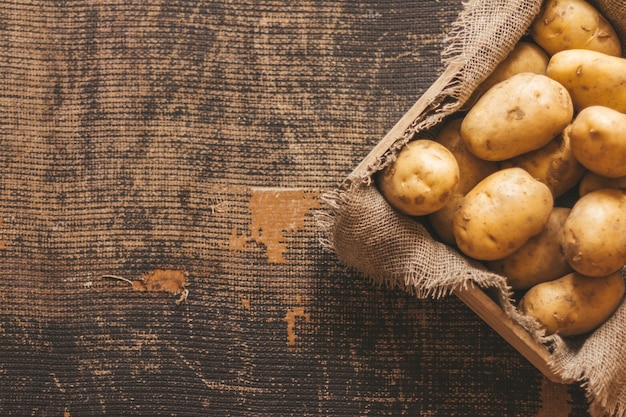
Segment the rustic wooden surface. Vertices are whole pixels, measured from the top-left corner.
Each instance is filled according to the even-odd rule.
[[[460,0],[372,1],[303,1],[288,5],[279,1],[86,1],[10,0],[0,3],[0,258],[0,413],[4,415],[357,416],[373,415],[586,417],[584,391],[578,386],[553,384],[542,375],[456,297],[420,300],[398,291],[377,288],[345,268],[321,248],[314,218],[320,195],[336,186],[368,153],[443,70],[439,56],[444,35],[460,9]],[[175,295],[134,291],[126,282],[101,278],[110,273],[134,280],[157,268],[186,270],[190,296],[178,306]]]

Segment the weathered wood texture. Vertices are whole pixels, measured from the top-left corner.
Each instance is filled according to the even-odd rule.
[[[337,263],[333,255],[322,250],[313,218],[321,193],[338,185],[443,71],[439,57],[443,36],[462,5],[459,0],[383,1],[131,1],[8,0],[0,3],[0,349],[0,415],[360,416],[369,415],[450,416],[586,416],[586,405],[582,389],[552,384],[458,299],[419,300],[400,292],[375,288]],[[169,294],[133,291],[125,282],[101,278],[112,273],[132,280],[156,268],[187,271],[189,298],[179,306]]]

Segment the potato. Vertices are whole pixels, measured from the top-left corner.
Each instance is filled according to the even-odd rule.
[[[626,115],[607,107],[599,106],[590,106],[580,111],[570,126],[565,129],[564,135],[569,137],[570,144],[572,152],[577,160],[588,169],[600,175],[611,178],[626,176]]]
[[[455,245],[455,239],[453,231],[453,222],[454,216],[461,205],[465,195],[459,193],[455,193],[449,202],[444,207],[437,211],[428,215],[428,218],[432,227],[441,241],[449,245]]]
[[[430,222],[440,239],[445,243],[452,245],[455,243],[454,236],[452,230],[452,220],[463,199],[464,195],[483,179],[498,170],[498,163],[491,161],[486,161],[478,158],[468,151],[460,134],[460,127],[462,119],[452,119],[444,125],[434,140],[443,145],[452,152],[459,166],[459,183],[456,192],[447,205],[435,212],[429,215]]]
[[[573,271],[563,254],[562,245],[563,225],[570,212],[569,208],[555,206],[543,230],[538,234],[532,237],[520,248],[507,257],[486,263],[489,269],[506,277],[508,283],[513,289],[524,290],[542,282],[553,280]]]
[[[474,91],[471,97],[467,101],[466,108],[470,107],[487,91],[494,85],[511,77],[519,73],[528,72],[545,75],[547,66],[549,61],[549,56],[538,46],[530,42],[518,42],[514,48],[504,60],[500,62],[491,74],[484,80],[480,84]]]
[[[453,119],[445,124],[434,140],[446,147],[454,156],[459,167],[459,183],[457,188],[457,192],[464,195],[483,179],[499,169],[497,162],[483,160],[477,157],[468,151],[461,135],[460,130],[462,119]]]
[[[552,56],[546,71],[547,76],[561,84],[566,88],[570,95],[575,109],[579,111],[586,107],[597,105],[609,107],[619,112],[626,113],[626,70],[626,59],[588,50],[578,49],[574,50],[564,50]]]
[[[546,0],[541,10],[529,30],[531,36],[535,42],[551,55],[566,49],[588,49],[615,56],[621,56],[621,48],[620,41],[613,27],[598,10],[585,0]]]
[[[619,270],[626,264],[626,191],[617,189],[600,189],[589,193],[580,198],[574,205],[564,225],[563,247],[565,257],[574,270],[584,275],[596,277],[607,275]]]
[[[581,197],[592,191],[605,188],[626,189],[626,176],[611,178],[601,176],[591,171],[587,171],[579,183],[578,192]]]
[[[547,335],[556,333],[564,337],[580,335],[590,332],[605,322],[614,312],[623,300],[625,285],[621,273],[617,272],[601,277],[589,277],[573,272],[555,280],[538,284],[527,291],[520,302],[519,309],[523,314],[534,318],[544,327]]]
[[[568,93],[563,86],[544,75],[529,73],[521,73],[497,84],[484,94],[466,115],[461,124],[461,134],[468,150],[481,159],[492,161],[502,161],[542,147],[548,143],[570,123],[573,117],[573,106]]]
[[[388,166],[384,168],[378,178],[378,185],[381,192],[388,202],[399,211],[407,215],[416,216],[429,214],[440,209],[447,204],[456,190],[459,180],[459,167],[453,154],[442,145],[434,141],[426,139],[420,139],[408,143],[399,153],[396,160]]]
[[[553,209],[553,197],[548,187],[520,168],[510,168],[495,172],[476,185],[465,197],[453,220],[453,232],[457,246],[464,254],[479,260],[493,260],[505,257],[516,251],[529,239],[542,231]]]
[[[558,135],[554,139],[542,148],[523,154],[511,159],[504,161],[500,164],[500,168],[518,167],[522,168],[529,172],[533,177],[544,183],[551,189],[552,193],[555,198],[560,196],[573,187],[579,182],[586,171],[585,167],[576,159],[571,151],[568,136]]]

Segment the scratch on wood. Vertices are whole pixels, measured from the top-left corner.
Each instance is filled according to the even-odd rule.
[[[230,392],[249,393],[260,394],[266,392],[265,388],[254,387],[247,384],[242,386],[233,384],[229,384],[221,381],[213,381],[206,378],[199,368],[202,366],[198,363],[195,364],[190,361],[172,344],[165,340],[163,342],[165,346],[177,355],[178,357],[184,364],[203,384],[206,388],[223,392]]]
[[[60,393],[65,394],[66,392],[67,391],[63,388],[59,379],[56,375],[55,373],[50,373],[51,376],[57,389],[58,389]]]
[[[208,201],[209,203],[209,209],[211,210],[211,214],[223,213],[227,211],[227,202],[223,201],[222,197],[216,196],[214,197],[209,197]]]

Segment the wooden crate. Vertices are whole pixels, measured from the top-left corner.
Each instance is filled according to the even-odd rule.
[[[507,316],[500,306],[481,289],[474,286],[454,293],[461,300],[508,342],[546,377],[550,380],[557,383],[571,383],[552,371],[549,365],[550,353],[546,347],[537,341],[522,327]],[[444,72],[409,110],[361,162],[352,173],[356,175],[365,171],[385,153],[397,139],[401,138],[416,118],[422,114],[432,102],[432,98],[447,85],[458,72],[458,68],[450,66]]]

